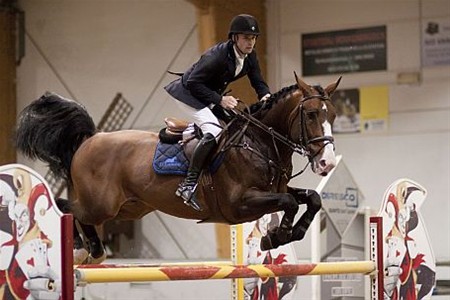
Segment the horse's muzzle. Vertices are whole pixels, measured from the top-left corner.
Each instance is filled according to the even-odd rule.
[[[336,159],[334,149],[334,145],[330,143],[325,146],[323,150],[321,155],[318,155],[314,157],[312,164],[312,168],[315,173],[322,176],[326,176],[332,170],[333,170],[336,165]]]

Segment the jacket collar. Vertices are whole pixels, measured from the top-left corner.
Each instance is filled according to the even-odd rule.
[[[227,63],[228,69],[230,73],[234,74],[234,73],[236,66],[236,56],[234,50],[233,43],[230,39],[227,44],[227,50],[228,56]]]

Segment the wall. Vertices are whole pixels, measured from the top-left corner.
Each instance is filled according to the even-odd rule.
[[[450,251],[450,234],[443,234],[442,229],[450,227],[450,146],[450,67],[421,68],[420,57],[420,18],[444,17],[450,20],[450,3],[445,0],[422,1],[418,0],[390,1],[377,0],[355,1],[308,1],[274,0],[267,2],[270,33],[269,40],[275,43],[268,50],[268,70],[273,90],[295,83],[293,71],[301,72],[301,34],[357,28],[383,25],[387,25],[387,44],[388,70],[384,71],[344,74],[340,88],[356,88],[377,85],[386,85],[389,89],[389,127],[387,131],[375,134],[336,134],[336,153],[342,154],[347,165],[365,196],[366,205],[378,210],[384,191],[397,178],[406,177],[412,179],[423,185],[428,191],[428,196],[422,210],[437,259],[448,259]],[[398,72],[422,72],[422,82],[418,85],[410,86],[397,84],[396,80]],[[293,180],[293,185],[298,186],[315,187],[320,179],[309,173]],[[326,85],[335,80],[338,76],[316,76],[302,78],[309,83]],[[307,162],[299,157],[296,161],[297,170]],[[300,256],[308,252],[300,251]],[[299,243],[300,249],[306,246]]]
[[[389,130],[379,134],[336,135],[336,146],[363,192],[367,201],[366,205],[377,208],[385,190],[391,182],[400,177],[408,177],[417,181],[428,189],[429,195],[423,210],[436,256],[448,259],[450,251],[450,237],[442,234],[442,228],[449,228],[450,129],[450,73],[448,67],[420,69],[419,0],[384,1],[380,0],[342,1],[330,1],[267,0],[268,34],[268,78],[272,91],[294,83],[292,71],[301,71],[300,34],[381,25],[386,25],[388,34],[388,71],[344,74],[341,88],[349,88],[376,85],[389,86],[390,108]],[[97,122],[116,93],[120,91],[136,108],[126,126],[156,129],[162,127],[162,119],[168,115],[180,115],[174,103],[161,88],[174,77],[163,74],[169,65],[173,71],[183,71],[199,57],[195,28],[178,58],[171,64],[172,59],[196,22],[194,7],[185,0],[111,1],[104,0],[86,1],[35,0],[19,2],[26,13],[26,56],[18,70],[18,110],[49,89],[82,102]],[[195,225],[190,221],[168,218],[161,214],[183,249],[176,245],[156,215],[145,218],[138,228],[147,239],[158,242],[135,250],[150,256],[154,253],[168,254],[168,258],[188,256],[193,257],[211,258],[215,252],[214,229],[206,225]],[[427,0],[422,3],[422,16],[427,17],[450,17],[448,0]],[[422,71],[423,81],[419,86],[396,85],[397,72]],[[294,186],[315,187],[320,179],[309,172],[293,181]],[[326,84],[335,80],[337,76],[304,77],[306,82]],[[45,169],[42,164],[28,162],[20,156],[19,160],[44,173]],[[306,163],[305,159],[295,158],[296,171]],[[307,245],[307,241],[294,244],[296,248],[302,249]],[[148,101],[146,108],[138,118],[138,111]]]
[[[341,88],[350,88],[384,84],[389,87],[390,107],[389,130],[379,134],[352,134],[336,135],[336,147],[361,188],[366,200],[365,205],[377,208],[384,192],[391,182],[400,177],[408,177],[417,181],[428,189],[429,194],[422,210],[437,258],[449,260],[450,238],[447,230],[450,226],[450,160],[450,67],[420,69],[419,0],[384,1],[380,0],[339,1],[331,0],[267,0],[268,80],[272,91],[294,83],[292,71],[301,71],[300,34],[381,25],[386,25],[388,33],[388,70],[384,72],[370,72],[344,75]],[[104,0],[82,1],[35,0],[31,1],[19,1],[26,14],[26,55],[17,71],[18,110],[48,90],[79,101],[85,105],[95,121],[99,121],[116,92],[121,92],[136,107],[126,126],[156,130],[162,126],[162,119],[169,115],[182,116],[172,100],[161,88],[174,77],[164,74],[165,70],[183,71],[198,58],[195,8],[185,0],[154,0],[118,1]],[[186,259],[210,260],[215,257],[216,247],[213,226],[170,217],[159,213],[150,215],[136,223],[136,236],[141,238],[138,243],[130,246],[136,257],[161,257],[169,259]],[[107,293],[109,298],[121,298],[124,294],[143,299],[169,297],[189,296],[207,299],[210,292],[218,298],[228,298],[229,280],[215,282],[193,283],[152,283],[148,285],[94,285],[77,292],[92,296]],[[423,0],[421,13],[425,17],[450,17],[449,0]],[[423,82],[416,86],[396,85],[397,72],[422,71]],[[309,171],[292,181],[293,186],[315,188],[321,179]],[[310,230],[305,240],[294,244],[300,259],[310,259]],[[296,299],[307,297],[305,291],[309,291],[311,278],[304,277],[296,293]],[[306,82],[326,84],[336,79],[336,76],[305,77]],[[30,162],[19,156],[19,161],[45,174],[46,170],[43,164]],[[307,160],[295,157],[295,170],[302,168]],[[186,38],[186,43],[177,59],[172,60]],[[146,110],[137,115],[144,105]]]
[[[125,127],[159,130],[163,125],[163,118],[167,116],[184,116],[162,87],[176,77],[166,74],[166,70],[183,71],[199,57],[195,10],[193,5],[183,0],[117,1],[39,1],[21,1],[20,5],[26,15],[26,55],[18,69],[18,111],[48,90],[76,100],[84,104],[96,123],[100,120],[116,93],[120,92],[135,108]],[[212,224],[194,225],[196,222],[169,217],[159,213],[150,215],[136,223],[136,236],[142,239],[131,246],[129,255],[136,257],[189,258],[216,258],[216,246],[214,228]],[[31,162],[20,156],[19,162],[26,164],[45,175],[46,171],[44,164]],[[128,246],[126,240],[121,242]]]
[[[133,126],[141,129],[161,124],[162,117],[155,117],[172,111],[171,102],[162,87],[174,77],[164,74],[169,65],[176,71],[182,71],[198,56],[197,45],[195,10],[192,5],[183,0],[122,1],[76,1],[23,1],[19,3],[26,13],[26,56],[19,70],[18,95],[20,108],[47,90],[54,91],[75,99],[84,104],[95,120],[99,119],[118,90],[134,105],[135,109],[128,125],[136,116],[155,88],[157,92],[152,96],[145,110]],[[187,41],[178,59],[170,63],[187,37]]]

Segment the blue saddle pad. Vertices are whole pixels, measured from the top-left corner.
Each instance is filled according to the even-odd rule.
[[[156,149],[153,161],[153,166],[154,170],[157,174],[164,175],[186,175],[189,166],[189,162],[184,153],[182,146],[178,143],[174,144],[167,144],[159,142]]]

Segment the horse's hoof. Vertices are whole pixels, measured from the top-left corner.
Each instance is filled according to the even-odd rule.
[[[105,250],[102,255],[96,258],[93,257],[89,254],[84,263],[85,264],[101,264],[104,260],[105,262],[107,255]]]
[[[73,263],[74,265],[78,265],[83,264],[86,259],[88,258],[89,254],[87,250],[83,248],[79,249],[74,249],[73,252]]]
[[[269,235],[262,237],[260,243],[260,247],[262,251],[265,251],[273,249],[275,247],[273,247],[271,239]]]

